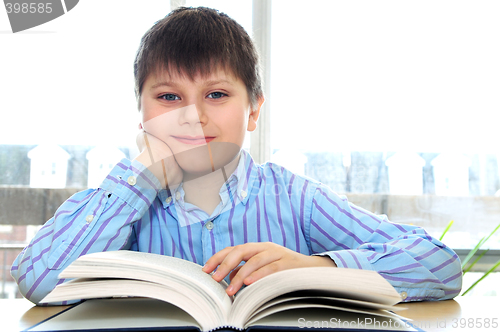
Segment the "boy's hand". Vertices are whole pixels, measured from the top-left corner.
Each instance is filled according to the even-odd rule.
[[[177,186],[183,180],[183,171],[179,166],[169,146],[159,139],[141,129],[136,138],[136,143],[141,153],[134,159],[140,162],[150,170],[159,180],[163,188],[169,187],[171,189]]]
[[[209,273],[218,268],[212,277],[219,282],[231,272],[230,276],[231,282],[225,292],[230,296],[234,295],[242,286],[243,284],[248,285],[268,275],[278,271],[295,268],[324,266],[336,267],[336,265],[330,257],[314,256],[309,256],[301,254],[274,243],[266,242],[268,243],[248,243],[232,247],[228,247],[220,251],[214,255],[208,260],[203,268],[204,272]],[[237,266],[243,261],[247,262],[239,267]]]

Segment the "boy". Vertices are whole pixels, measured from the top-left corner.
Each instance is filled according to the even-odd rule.
[[[225,15],[207,8],[180,8],[156,23],[143,37],[134,66],[137,96],[142,119],[138,143],[141,152],[134,161],[125,159],[118,163],[98,189],[83,191],[68,199],[16,259],[11,271],[25,297],[36,304],[61,281],[56,276],[77,257],[91,252],[126,249],[175,256],[200,264],[208,274],[216,269],[214,280],[229,279],[228,295],[233,295],[243,286],[278,270],[307,266],[350,267],[377,271],[398,290],[405,301],[449,299],[459,294],[462,276],[458,257],[453,251],[418,227],[391,223],[383,216],[376,216],[347,202],[321,183],[294,174],[275,164],[256,165],[249,154],[241,149],[245,132],[256,129],[260,108],[264,101],[258,68],[258,57],[253,43],[242,27]]]

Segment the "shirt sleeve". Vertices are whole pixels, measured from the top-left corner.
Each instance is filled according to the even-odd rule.
[[[149,208],[157,194],[160,184],[156,178],[139,162],[123,159],[111,171],[98,189],[90,189],[77,193],[64,202],[58,209],[53,217],[45,223],[28,245],[18,256],[12,265],[11,272],[19,287],[20,292],[29,300],[37,304],[58,284],[64,281],[57,278],[60,272],[79,256],[94,252],[128,249],[131,239],[133,225]]]
[[[316,189],[312,200],[309,238],[312,252],[317,255],[328,256],[335,261],[338,267],[372,270],[376,271],[392,284],[401,295],[403,301],[436,300],[451,299],[460,292],[462,285],[462,274],[460,260],[454,251],[441,242],[427,234],[424,229],[416,226],[393,223],[387,220],[386,216],[378,216],[348,202],[346,198],[338,196],[328,187],[321,185]]]

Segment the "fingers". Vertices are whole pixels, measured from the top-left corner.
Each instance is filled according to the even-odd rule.
[[[230,296],[235,294],[243,285],[243,283],[248,284],[257,280],[262,276],[269,274],[275,271],[275,266],[270,264],[278,260],[282,257],[285,248],[271,243],[249,243],[245,244],[226,248],[218,252],[208,260],[202,271],[209,273],[213,271],[217,268],[217,270],[212,276],[216,281],[220,281],[230,273],[231,285],[225,290]],[[255,275],[251,275],[263,267],[267,267]],[[247,262],[243,266],[238,265],[243,261]]]
[[[147,150],[152,164],[156,163],[155,162],[152,150],[151,145],[149,142],[148,136],[147,133],[144,133],[143,138],[145,142],[146,148]]]
[[[210,274],[217,267],[218,267],[216,272],[214,273],[213,278],[218,281],[222,280],[224,278],[243,261],[247,261],[249,260],[260,252],[266,249],[265,243],[248,243],[246,244],[240,245],[233,247],[228,247],[218,252],[208,260],[202,270]]]
[[[155,157],[168,156],[172,155],[171,149],[167,144],[148,132],[144,131],[145,130],[140,130],[136,138],[136,142],[138,147],[141,152],[147,149],[151,150],[155,155]]]
[[[232,297],[244,284],[249,285],[262,278],[273,273],[283,270],[302,267],[322,266],[329,267],[337,267],[330,257],[312,256],[304,255],[279,245],[272,243],[247,243],[233,247],[228,247],[218,252],[209,259],[203,269],[203,271],[209,273],[217,269],[212,278],[219,282],[229,274],[230,278],[230,284],[225,292]],[[239,266],[243,260],[245,264]]]
[[[229,276],[229,277],[231,281],[238,272],[240,270],[242,266],[239,266],[231,272]]]
[[[141,152],[135,159],[141,163],[151,171],[159,181],[162,188],[173,189],[179,184],[180,184],[183,178],[183,173],[174,156],[171,149],[167,144],[156,137],[141,129],[136,138],[136,142],[138,147]]]
[[[202,270],[207,273],[210,273],[215,270],[233,248],[234,247],[226,247],[226,248],[218,252],[208,259],[206,263],[203,267]]]
[[[256,255],[251,258],[234,273],[231,273],[232,276],[230,285],[226,290],[227,294],[231,296],[235,294],[243,285],[243,284],[248,285],[267,275],[271,274],[280,270],[279,256],[275,255],[270,255],[267,250]]]

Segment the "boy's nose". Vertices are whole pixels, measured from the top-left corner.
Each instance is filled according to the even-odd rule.
[[[179,115],[179,121],[181,125],[185,123],[191,124],[196,124],[201,122],[200,118],[202,115],[200,114],[201,108],[199,111],[195,104],[194,104],[181,108]]]

